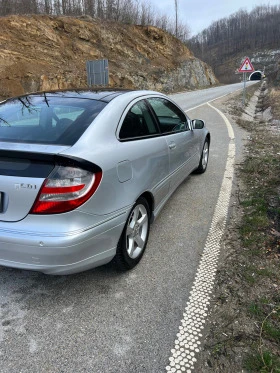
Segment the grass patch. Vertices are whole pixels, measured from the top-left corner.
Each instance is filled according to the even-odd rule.
[[[248,308],[248,312],[253,316],[263,317],[264,313],[263,315],[263,310],[259,303],[256,303],[254,302],[250,304]]]
[[[275,355],[268,351],[264,351],[261,355],[259,352],[255,352],[254,354],[250,354],[246,359],[244,364],[244,368],[250,373],[257,373],[255,372],[264,373],[280,373],[280,362],[278,356]]]
[[[276,325],[275,327],[274,323],[268,321],[264,323],[263,328],[264,336],[265,334],[266,338],[270,339],[274,341],[274,340],[278,343],[280,343],[280,330],[278,326]]]
[[[279,300],[270,303],[269,299],[273,298],[279,286],[279,263],[274,260],[280,258],[280,235],[278,230],[280,226],[280,133],[271,131],[268,124],[256,125],[239,120],[243,127],[250,131],[250,139],[246,149],[248,154],[241,168],[239,174],[245,186],[245,193],[240,198],[243,214],[239,230],[241,241],[247,249],[247,255],[250,259],[250,265],[245,266],[242,274],[244,285],[248,287],[247,313],[253,323],[260,326],[259,338],[255,337],[249,352],[244,356],[244,367],[248,372],[257,373],[280,373],[280,354],[279,350],[280,340],[280,304]],[[259,293],[266,294],[268,298],[254,297]],[[280,113],[279,107],[273,109],[273,112]],[[273,97],[272,101],[276,103]]]
[[[280,312],[280,306],[275,307],[272,311],[267,314],[268,306],[272,306],[266,301],[265,303],[260,300],[260,302],[250,304],[248,310],[254,320],[257,320],[261,325],[258,344],[256,344],[252,347],[252,351],[244,358],[244,367],[248,372],[256,373],[254,372],[265,373],[280,373],[280,356],[278,347],[280,342],[280,330],[279,326]],[[262,319],[262,322],[258,321]],[[267,349],[269,345],[270,349]]]

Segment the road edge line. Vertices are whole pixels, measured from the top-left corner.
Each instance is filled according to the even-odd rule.
[[[205,102],[189,109],[185,110],[185,112],[187,112],[198,108],[204,105],[208,105],[207,104],[212,107],[215,108],[211,105],[209,105],[209,103],[214,101],[225,97],[237,92],[241,90],[243,90],[243,88],[241,88],[235,91],[230,92],[223,95],[215,98],[207,102]]]
[[[218,109],[207,102],[209,106],[218,112],[225,122],[227,127],[230,141],[229,142],[227,160],[222,183],[210,228],[207,236],[205,245],[198,268],[196,273],[194,282],[190,292],[190,296],[185,308],[177,336],[169,360],[169,365],[165,367],[167,372],[180,373],[184,372],[189,373],[194,369],[195,362],[197,361],[196,356],[200,351],[201,340],[203,336],[202,332],[204,328],[208,314],[211,296],[214,286],[218,263],[219,256],[222,245],[222,241],[227,219],[233,181],[234,171],[235,154],[236,150],[234,132],[232,127],[226,116]]]

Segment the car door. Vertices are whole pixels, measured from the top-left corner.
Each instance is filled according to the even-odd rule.
[[[169,162],[170,184],[170,188],[174,189],[183,181],[186,176],[192,172],[195,167],[193,157],[195,150],[194,135],[192,130],[191,130],[189,121],[185,113],[181,110],[173,103],[165,98],[157,97],[147,99],[152,108],[157,118],[161,133],[164,135],[169,151]]]
[[[155,119],[147,102],[143,99],[132,103],[125,112],[117,136],[123,149],[125,144],[125,157],[118,164],[118,175],[124,174],[124,166],[131,169],[131,175],[118,180],[123,183],[127,180],[134,186],[129,189],[137,195],[141,195],[145,191],[150,191],[154,198],[154,206],[155,210],[167,198],[170,188],[170,182],[168,177],[169,173],[169,154],[167,144],[161,135]]]

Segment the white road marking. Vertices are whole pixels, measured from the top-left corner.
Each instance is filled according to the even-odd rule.
[[[207,104],[213,109],[218,112],[219,116],[220,114],[221,116],[225,122],[228,130],[228,134],[230,139],[233,140],[234,140],[235,136],[234,138],[234,132],[232,127],[231,124],[227,118],[220,110],[213,106],[208,102]],[[211,100],[210,102],[212,102]]]
[[[231,193],[234,170],[235,150],[234,131],[229,121],[223,113],[208,102],[207,104],[219,113],[225,122],[227,127],[230,140],[228,150],[227,162],[221,187],[205,246],[190,294],[191,294],[185,308],[177,336],[169,359],[170,363],[166,368],[166,372],[183,373],[181,372],[191,373],[197,360],[196,356],[200,349],[202,334],[208,313],[209,303],[213,289],[217,268],[219,255],[222,244],[221,240],[223,235],[227,217]]]

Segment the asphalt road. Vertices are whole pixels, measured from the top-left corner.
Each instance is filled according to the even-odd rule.
[[[239,90],[243,90],[244,84],[242,83],[236,83],[234,84],[214,87],[197,91],[188,92],[187,95],[184,92],[169,96],[178,103],[183,109],[187,110],[193,108],[202,104],[218,98],[229,94]],[[246,82],[246,87],[258,83],[255,81]]]
[[[204,246],[221,186],[226,162],[229,139],[227,129],[221,116],[206,104],[188,112],[189,116],[205,119],[212,136],[209,167],[205,175],[191,175],[176,191],[152,226],[149,242],[146,253],[141,262],[135,269],[127,273],[116,272],[111,266],[105,266],[83,273],[70,276],[52,277],[38,273],[4,268],[0,266],[0,373],[63,373],[79,372],[102,373],[159,373],[165,371],[185,305],[188,300],[198,265]],[[234,85],[173,95],[172,98],[186,110],[243,87]],[[241,145],[239,130],[234,127],[236,139]]]

